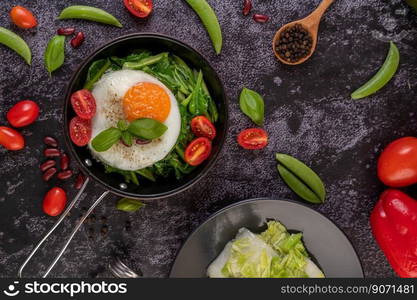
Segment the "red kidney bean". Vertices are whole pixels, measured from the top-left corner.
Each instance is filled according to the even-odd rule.
[[[47,170],[46,170],[43,175],[43,179],[44,181],[48,181],[56,174],[57,170],[56,168],[51,168]]]
[[[83,42],[84,42],[85,36],[83,32],[78,32],[74,38],[72,39],[71,40],[71,45],[73,48],[77,48],[80,47]]]
[[[48,160],[46,161],[42,164],[40,165],[40,169],[43,173],[44,172],[52,167],[54,167],[56,164],[57,163],[53,160]]]
[[[84,183],[85,179],[83,174],[81,173],[79,173],[77,177],[74,185],[75,189],[80,190],[78,189],[82,189],[81,188]]]
[[[60,150],[59,150],[55,148],[46,148],[44,151],[44,156],[47,157],[59,157],[61,154]]]
[[[64,180],[70,178],[73,174],[74,173],[70,170],[65,170],[67,171],[62,171],[57,174],[58,179]]]
[[[45,144],[52,147],[56,148],[58,145],[58,143],[56,139],[52,137],[48,136],[46,136],[43,141],[44,141]]]
[[[67,170],[69,166],[69,157],[66,153],[62,153],[61,157],[60,158],[60,166],[63,171]]]
[[[269,16],[264,15],[260,14],[254,14],[253,17],[254,20],[259,23],[264,23],[268,21],[269,20]]]
[[[57,34],[59,35],[63,35],[66,36],[71,35],[75,32],[75,28],[69,27],[67,28],[60,28],[57,30]]]
[[[252,8],[252,4],[251,0],[244,0],[243,13],[244,16],[247,16],[250,12]]]
[[[151,140],[147,140],[138,138],[136,140],[136,144],[143,145],[151,143]]]

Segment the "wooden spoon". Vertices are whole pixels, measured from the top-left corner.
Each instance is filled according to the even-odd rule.
[[[311,14],[304,18],[284,25],[277,31],[273,39],[273,48],[275,56],[284,64],[293,65],[301,64],[311,57],[311,56],[315,50],[317,42],[319,24],[321,19],[323,15],[327,9],[335,0],[323,0],[320,4]],[[290,27],[296,24],[301,24],[310,34],[312,38],[312,46],[309,54],[305,57],[295,62],[291,62],[287,61],[280,57],[276,49],[276,44],[280,36],[282,31],[289,27]]]

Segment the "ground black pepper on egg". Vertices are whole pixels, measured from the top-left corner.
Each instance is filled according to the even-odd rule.
[[[276,42],[275,48],[278,55],[283,59],[289,62],[294,63],[309,55],[311,51],[313,42],[311,35],[301,24],[296,24],[284,29],[281,33],[279,37]]]

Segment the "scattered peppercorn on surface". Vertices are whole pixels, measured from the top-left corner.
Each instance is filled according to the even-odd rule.
[[[173,261],[185,238],[211,214],[228,205],[247,198],[266,197],[299,200],[278,176],[274,157],[277,152],[286,153],[308,164],[324,182],[327,194],[325,203],[314,207],[335,222],[347,235],[358,252],[366,277],[390,277],[395,275],[373,239],[369,225],[369,215],[384,187],[376,176],[376,160],[383,148],[395,138],[415,134],[417,130],[417,114],[412,108],[417,106],[416,54],[417,50],[417,17],[404,1],[365,0],[361,1],[336,1],[322,19],[316,51],[308,61],[296,67],[282,65],[274,55],[271,44],[272,37],[280,26],[309,14],[321,1],[258,1],[250,14],[261,13],[271,17],[266,23],[255,23],[251,15],[243,16],[240,2],[232,0],[207,0],[218,17],[223,32],[223,47],[220,55],[216,55],[209,37],[199,18],[184,1],[179,1],[174,8],[170,1],[154,1],[154,11],[146,22],[139,22],[123,7],[123,1],[91,0],[88,5],[103,8],[123,23],[123,28],[77,20],[55,21],[64,5],[58,0],[34,0],[23,3],[38,17],[39,27],[18,33],[30,46],[32,53],[32,66],[28,66],[22,58],[6,47],[0,45],[0,124],[6,124],[6,112],[16,101],[28,98],[38,101],[42,112],[37,122],[21,131],[27,139],[27,148],[12,155],[0,148],[0,276],[12,277],[36,241],[55,221],[44,216],[39,205],[48,188],[39,175],[39,166],[42,162],[42,138],[53,135],[64,146],[62,126],[62,105],[64,90],[77,66],[98,47],[124,34],[139,32],[158,32],[181,40],[197,49],[207,57],[222,79],[230,104],[230,127],[225,147],[217,164],[205,178],[188,190],[165,201],[156,201],[133,214],[115,210],[116,196],[111,196],[94,211],[94,215],[75,237],[61,261],[52,271],[51,276],[70,277],[109,277],[101,267],[114,253],[128,253],[130,259],[147,277],[167,277]],[[264,129],[269,133],[269,145],[259,152],[244,150],[235,142],[238,132],[255,125],[240,110],[238,100],[243,87],[255,90],[265,99]],[[47,42],[56,32],[58,21],[61,26],[75,27],[85,33],[85,42],[76,51],[66,42],[65,63],[50,77],[44,66],[43,55]],[[375,94],[365,99],[351,100],[350,94],[374,75],[383,63],[389,47],[389,41],[395,42],[401,54],[400,66],[394,78]],[[22,1],[0,1],[0,26],[12,29],[6,12]],[[83,196],[81,205],[86,207],[104,191],[93,184],[89,189],[88,197]],[[72,221],[63,225],[67,233],[79,216],[78,211],[71,214]],[[75,193],[71,181],[62,185],[71,199]],[[43,256],[35,263],[39,266],[46,266],[49,256]]]

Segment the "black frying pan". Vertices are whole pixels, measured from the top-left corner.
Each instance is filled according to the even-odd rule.
[[[164,35],[146,33],[126,35],[116,39],[99,48],[86,58],[71,78],[65,94],[64,107],[64,130],[66,143],[73,160],[77,162],[82,172],[88,176],[83,186],[52,228],[37,245],[19,269],[18,276],[22,277],[23,269],[44,242],[66,216],[78,200],[91,179],[101,184],[105,190],[101,196],[97,199],[77,224],[59,253],[49,267],[43,277],[47,276],[57,262],[84,221],[93,210],[108,193],[112,193],[125,197],[140,199],[157,199],[173,195],[183,191],[190,187],[203,177],[213,166],[224,143],[228,126],[228,105],[223,86],[218,76],[207,60],[198,52],[189,46],[179,41]],[[180,57],[190,66],[198,70],[202,70],[209,91],[217,106],[219,113],[219,120],[215,123],[217,135],[213,142],[212,152],[209,158],[192,172],[180,180],[173,178],[164,179],[160,178],[155,182],[145,180],[141,181],[139,186],[132,183],[125,183],[123,176],[113,173],[106,173],[103,165],[95,160],[87,147],[77,147],[71,141],[69,134],[69,122],[75,114],[71,107],[70,98],[72,93],[83,88],[90,64],[96,60],[112,56],[126,56],[136,49],[142,48],[155,52],[170,52]]]

